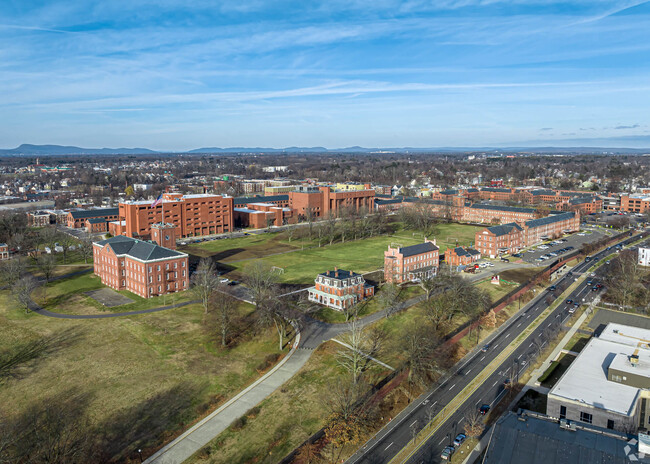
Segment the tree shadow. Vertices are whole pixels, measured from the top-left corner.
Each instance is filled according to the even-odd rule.
[[[100,436],[97,448],[100,454],[100,462],[127,462],[138,458],[138,449],[143,449],[143,454],[150,455],[169,438],[168,434],[185,426],[187,421],[195,416],[192,407],[201,389],[199,385],[188,382],[181,382],[173,387],[139,403],[125,411],[121,411],[109,417],[97,427]]]
[[[0,352],[0,385],[9,380],[22,378],[32,372],[37,366],[38,362],[55,353],[78,342],[82,338],[83,334],[78,328],[68,328],[52,335],[21,343],[14,347],[4,351]]]

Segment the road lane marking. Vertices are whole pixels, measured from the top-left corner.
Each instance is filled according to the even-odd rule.
[[[391,442],[385,449],[384,451],[388,450],[392,445],[394,442]]]
[[[494,382],[493,387],[497,385],[498,381],[498,380]]]
[[[465,375],[468,375],[471,371],[473,369],[471,369],[467,371]]]
[[[448,437],[443,437],[441,441],[440,440],[439,445],[443,443],[446,439]]]
[[[479,361],[483,361],[484,358],[485,360],[485,354],[482,358],[481,357]]]
[[[454,389],[453,388],[457,385],[455,384],[454,383],[451,387],[450,386],[448,390]]]
[[[413,427],[413,425],[414,425],[418,422],[417,421],[418,420],[413,421],[413,423],[411,423],[409,427]]]

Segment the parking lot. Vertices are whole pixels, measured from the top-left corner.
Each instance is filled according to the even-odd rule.
[[[521,259],[528,263],[534,264],[539,266],[547,264],[556,258],[580,249],[584,244],[596,241],[604,237],[605,233],[599,230],[586,230],[580,232],[565,236],[560,243],[551,243],[551,241],[547,241],[542,244],[536,245],[523,250],[519,253],[521,257],[514,257],[514,259]],[[541,257],[545,255],[550,257],[544,259]],[[555,257],[551,253],[556,255]]]

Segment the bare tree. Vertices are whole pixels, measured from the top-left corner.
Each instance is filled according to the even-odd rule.
[[[277,272],[273,270],[271,266],[264,262],[256,260],[245,267],[244,270],[245,277],[244,279],[248,287],[251,291],[255,304],[259,306],[264,299],[270,294],[273,288],[277,283],[279,279]]]
[[[47,286],[54,274],[57,264],[56,259],[53,255],[45,254],[38,257],[36,261],[37,268],[42,272],[45,282],[43,288],[44,294],[45,294]]]
[[[93,243],[89,236],[85,236],[79,241],[78,249],[80,256],[84,259],[84,263],[88,264],[88,259],[93,256]]]
[[[267,293],[265,298],[261,302],[257,304],[257,313],[259,323],[263,325],[273,325],[275,328],[279,338],[279,348],[281,351],[284,347],[284,342],[288,334],[289,329],[291,326],[291,322],[288,309],[284,303],[279,300],[276,295]]]
[[[210,301],[214,313],[216,313],[221,337],[221,343],[222,347],[226,347],[227,343],[227,339],[232,325],[232,321],[237,309],[237,302],[230,294],[226,292],[221,284],[214,293]]]
[[[343,368],[351,373],[353,383],[357,384],[359,377],[364,369],[366,357],[362,351],[366,345],[366,338],[362,326],[356,318],[349,323],[350,331],[344,336],[342,341],[347,344],[350,348],[345,348],[338,351],[337,356],[337,361]]]
[[[38,281],[33,277],[28,275],[20,278],[12,285],[12,296],[21,307],[24,308],[26,313],[28,312],[32,303],[31,295],[38,287]]]
[[[394,313],[398,310],[398,306],[400,290],[395,284],[387,283],[382,286],[381,290],[377,296],[379,300],[381,307],[385,312],[386,318],[388,318]]]
[[[0,271],[2,274],[2,280],[5,284],[9,286],[13,285],[24,273],[26,268],[25,261],[19,256],[15,256],[17,257],[0,262]]]
[[[466,417],[464,428],[466,435],[471,438],[476,438],[480,436],[484,430],[485,426],[483,419],[478,410],[472,410]]]
[[[62,249],[63,261],[65,263],[67,263],[67,258],[71,248],[75,245],[76,241],[72,237],[64,233],[59,235],[59,243]]]
[[[215,274],[215,266],[211,259],[207,258],[202,258],[199,263],[196,270],[191,278],[192,292],[199,298],[204,309],[204,314],[208,314],[210,303],[210,299],[216,289],[218,284],[218,280]]]
[[[409,382],[425,385],[438,373],[442,372],[435,355],[435,351],[439,343],[436,336],[432,335],[433,331],[425,325],[413,323],[407,327],[404,333],[400,347],[401,352],[405,365],[409,370],[408,378]]]

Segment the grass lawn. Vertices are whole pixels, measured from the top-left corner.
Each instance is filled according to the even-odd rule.
[[[69,314],[95,314],[108,311],[115,312],[124,312],[142,310],[194,300],[197,298],[189,291],[145,299],[128,291],[117,291],[121,294],[133,300],[133,303],[126,304],[109,308],[104,306],[89,296],[85,295],[85,292],[105,287],[101,282],[99,277],[91,273],[77,276],[52,282],[47,286],[45,303],[42,297],[42,290],[38,290],[35,294],[37,302],[50,311]]]
[[[538,380],[540,381],[542,386],[548,388],[552,388],[568,368],[575,358],[575,356],[567,354],[562,354],[557,361],[552,362],[547,371],[543,373]]]
[[[136,459],[135,449],[142,448],[145,458],[170,438],[241,390],[260,376],[260,372],[269,367],[269,357],[275,361],[278,356],[277,336],[273,328],[261,329],[254,337],[249,330],[240,330],[241,335],[231,349],[221,350],[214,322],[203,323],[203,309],[195,305],[144,315],[94,320],[71,320],[50,318],[18,309],[6,290],[0,293],[0,355],[8,356],[19,348],[54,334],[72,334],[66,341],[52,347],[50,352],[20,366],[19,376],[0,382],[1,411],[11,418],[25,412],[29,406],[50,400],[54,395],[84,395],[87,399],[82,413],[90,419],[91,425],[113,437],[110,454],[117,460]],[[54,283],[50,290],[55,299],[60,299],[58,309],[81,290],[97,288],[97,280],[90,275]],[[241,304],[238,308],[241,329],[250,328],[251,305]]]
[[[491,279],[487,279],[479,282],[475,284],[475,286],[482,289],[487,291],[494,302],[498,300],[502,297],[510,292],[514,289],[518,287],[518,285],[501,281],[499,285],[493,284],[491,283]]]
[[[591,338],[591,336],[583,334],[576,332],[570,339],[564,347],[565,350],[576,352],[581,352]]]
[[[336,360],[336,354],[342,347],[332,342],[327,342],[314,351],[310,359],[295,376],[261,403],[258,408],[251,409],[245,424],[234,424],[185,463],[192,464],[241,464],[254,462],[258,464],[274,464],[300,444],[312,434],[324,426],[327,414],[324,401],[327,397],[329,388],[341,377],[349,374],[342,370]],[[378,368],[372,373],[376,377],[383,374]]]
[[[183,246],[179,246],[179,250],[199,256],[215,256],[216,259],[223,262],[229,262],[247,259],[252,259],[266,256],[272,253],[278,253],[301,248],[303,242],[299,239],[294,239],[289,243],[287,233],[265,233],[235,238],[227,238],[218,240],[214,240]]]
[[[440,249],[441,254],[448,248],[457,246],[467,246],[474,244],[476,232],[483,229],[483,227],[464,224],[452,223],[438,224],[433,235],[427,238],[431,239],[435,238],[437,245]],[[400,230],[394,234],[394,236],[412,240],[415,239],[419,243],[423,241],[423,236],[421,232],[410,230]],[[405,246],[413,243],[403,243]]]

